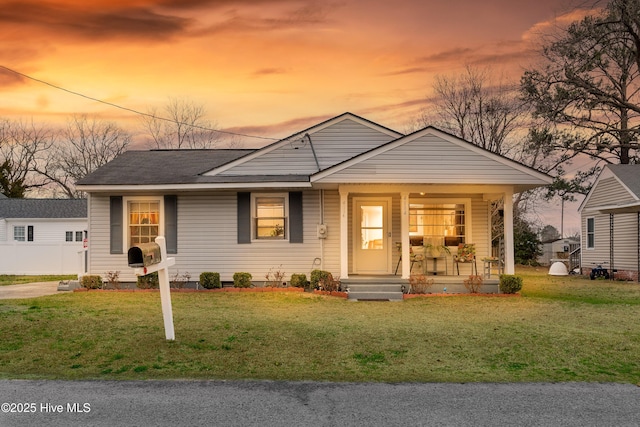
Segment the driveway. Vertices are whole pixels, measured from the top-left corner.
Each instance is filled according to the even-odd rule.
[[[0,286],[0,299],[13,299],[30,298],[63,293],[64,291],[58,291],[57,289],[59,281],[53,282],[38,282],[25,284],[2,286]]]

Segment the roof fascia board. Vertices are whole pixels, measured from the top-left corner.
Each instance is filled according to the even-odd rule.
[[[264,154],[266,154],[289,143],[296,138],[302,138],[306,133],[313,134],[318,132],[330,126],[345,120],[350,119],[370,128],[377,130],[395,138],[403,135],[376,123],[365,119],[351,113],[344,113],[340,115],[327,120],[321,123],[296,133],[281,140],[275,142],[235,160],[204,173],[205,176],[214,176],[220,173],[228,170],[236,166],[252,160]]]
[[[246,183],[215,183],[193,184],[146,185],[95,185],[77,186],[79,190],[91,193],[92,192],[145,191],[188,191],[218,189],[239,189],[262,188],[311,188],[311,183],[307,182],[248,182]]]
[[[430,126],[406,136],[401,137],[395,140],[334,166],[314,174],[311,177],[311,182],[319,181],[328,176],[373,157],[410,142],[416,139],[429,134],[439,137],[447,141],[481,155],[492,159],[538,179],[545,183],[550,184],[553,182],[553,178],[543,173],[507,158],[491,152],[454,136],[441,131]]]

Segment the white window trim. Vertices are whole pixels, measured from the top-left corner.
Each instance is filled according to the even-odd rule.
[[[289,229],[290,224],[289,217],[289,193],[285,192],[281,193],[261,193],[251,192],[251,243],[280,242],[289,242],[289,238],[290,234]],[[284,213],[286,226],[284,239],[260,239],[256,238],[257,234],[256,227],[256,199],[264,197],[282,197],[284,200]]]
[[[13,241],[15,242],[26,243],[27,241],[27,226],[25,225],[14,225],[13,228]],[[18,228],[22,228],[23,230],[23,240],[20,240],[16,239],[16,229]]]
[[[591,217],[586,217],[585,222],[585,249],[588,250],[595,250],[595,239],[596,235],[595,231],[596,225],[596,218],[593,216],[589,216]],[[593,246],[589,246],[588,244],[589,240],[589,235],[588,226],[589,220],[593,220]]]
[[[129,202],[135,202],[150,201],[159,203],[159,236],[165,236],[164,223],[164,196],[139,196],[131,197],[125,196],[123,199],[123,240],[123,253],[127,253],[129,249],[128,245],[130,238],[129,233],[130,229],[129,218]]]
[[[437,198],[420,197],[416,198],[410,198],[409,204],[419,204],[419,203],[427,205],[432,204],[463,204],[465,211],[465,243],[475,243],[473,239],[472,220],[472,202],[471,198]]]

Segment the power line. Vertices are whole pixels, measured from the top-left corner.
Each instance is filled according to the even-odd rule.
[[[275,138],[238,133],[209,128],[192,124],[181,122],[139,111],[126,107],[106,101],[102,100],[77,92],[67,89],[22,73],[0,64],[0,68],[20,76],[31,80],[51,87],[61,91],[93,101],[126,111],[139,115],[155,119],[188,126],[198,129],[238,136],[267,140],[278,141],[279,139]]]

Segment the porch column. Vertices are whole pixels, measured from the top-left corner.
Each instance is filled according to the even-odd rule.
[[[505,274],[515,274],[514,255],[514,246],[513,223],[513,190],[504,192],[504,232],[505,258],[504,262]]]
[[[401,241],[402,249],[401,253],[402,259],[402,278],[407,279],[410,277],[411,270],[410,259],[410,247],[409,224],[409,192],[401,192]]]
[[[348,223],[348,198],[349,192],[342,189],[339,190],[340,198],[340,279],[348,279],[348,263],[349,259],[348,250],[348,240],[349,236]]]

